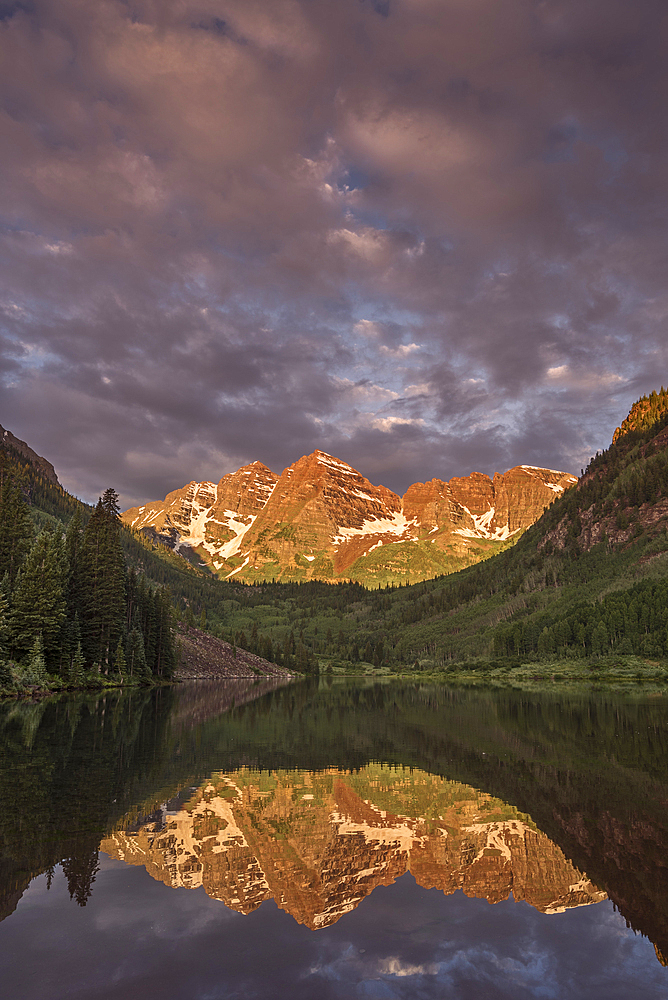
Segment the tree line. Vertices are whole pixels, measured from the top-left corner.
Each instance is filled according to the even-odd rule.
[[[52,517],[36,532],[19,475],[8,473],[3,465],[0,490],[0,689],[33,685],[44,686],[54,676],[67,686],[78,686],[100,676],[115,682],[150,682],[152,678],[167,680],[172,676],[177,660],[170,595],[166,588],[151,587],[145,578],[126,566],[122,548],[118,497],[113,489],[107,489],[84,524],[81,504],[76,505],[66,530]]]

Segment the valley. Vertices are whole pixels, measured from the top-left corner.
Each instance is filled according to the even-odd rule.
[[[493,479],[480,475],[413,485],[402,498],[320,451],[301,459],[278,477],[257,462],[223,478],[217,483],[194,483],[169,495],[165,502],[126,512],[120,525],[120,543],[127,566],[150,589],[167,587],[182,636],[181,655],[190,665],[182,676],[271,674],[275,665],[288,673],[446,673],[453,679],[530,684],[543,680],[664,679],[668,654],[668,393],[664,389],[640,400],[620,426],[610,447],[594,456],[580,480],[548,470],[519,467]],[[15,446],[9,440],[2,452],[6,468],[18,480],[35,528],[62,531],[78,510],[85,527],[91,511],[64,491],[49,471],[53,468],[21,441]],[[217,574],[200,565],[202,553],[220,564]],[[55,662],[58,644],[53,632],[51,662]]]

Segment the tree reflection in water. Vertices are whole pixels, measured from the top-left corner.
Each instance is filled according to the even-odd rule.
[[[421,885],[498,900],[512,894],[548,913],[610,896],[630,925],[651,938],[660,957],[668,952],[668,904],[666,804],[668,800],[668,715],[665,698],[600,692],[573,695],[467,691],[425,686],[302,683],[270,691],[253,684],[237,690],[191,685],[151,692],[3,706],[0,712],[0,916],[11,914],[32,877],[61,864],[73,899],[84,906],[93,891],[99,850],[143,866],[168,885],[199,885],[232,908],[247,913],[269,896],[309,927],[325,927],[356,906],[377,885],[387,885],[409,869]]]

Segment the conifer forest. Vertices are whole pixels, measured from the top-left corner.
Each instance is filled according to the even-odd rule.
[[[91,512],[75,502],[66,529],[59,519],[45,515],[35,523],[29,502],[33,485],[46,489],[15,462],[3,460],[0,491],[0,688],[7,690],[51,686],[75,687],[103,683],[116,684],[164,682],[172,677],[176,661],[172,605],[166,588],[149,584],[144,576],[127,567],[122,547],[117,494],[108,488]]]

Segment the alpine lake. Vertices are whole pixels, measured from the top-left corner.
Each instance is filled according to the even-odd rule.
[[[216,998],[409,998],[621,1000],[668,997],[668,696],[659,688],[524,691],[322,678],[279,686],[275,680],[193,682],[154,690],[3,703],[0,708],[0,994],[10,1000]]]

